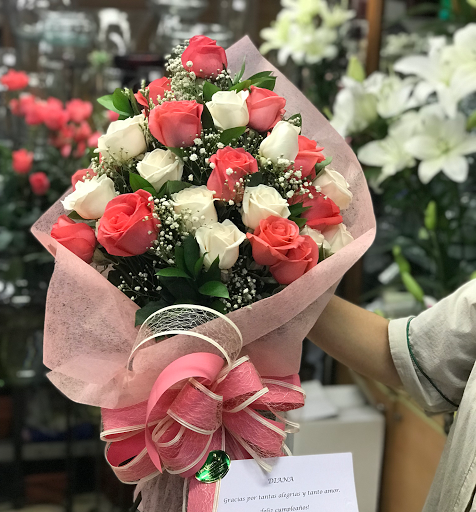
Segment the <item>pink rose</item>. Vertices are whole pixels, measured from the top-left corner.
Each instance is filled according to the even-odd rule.
[[[83,142],[88,139],[91,135],[92,134],[92,130],[88,122],[87,121],[83,121],[77,127],[74,132],[74,140],[79,143],[79,142]]]
[[[247,99],[247,103],[249,114],[249,121],[248,125],[253,129],[259,132],[266,132],[275,126],[278,121],[280,121],[285,112],[284,108],[287,101],[274,92],[267,89],[251,86],[249,95]]]
[[[53,98],[49,98],[46,104],[42,104],[42,116],[43,122],[50,130],[54,131],[58,131],[64,126],[65,126],[69,119],[69,115],[67,111],[63,109],[62,103],[57,100]]]
[[[40,196],[46,194],[50,187],[50,182],[47,176],[44,172],[34,172],[29,177],[29,182],[32,190],[34,194]]]
[[[93,132],[88,138],[87,143],[88,147],[93,148],[97,148],[98,144],[98,140],[101,135],[102,135],[101,132],[97,131],[95,132]]]
[[[317,147],[317,142],[309,139],[305,136],[299,135],[298,138],[299,150],[294,163],[294,169],[302,171],[302,177],[306,177],[310,175],[314,178],[315,176],[315,165],[326,159],[321,152],[324,147]]]
[[[75,150],[73,153],[74,158],[76,158],[78,159],[85,155],[85,154],[87,147],[86,143],[85,141],[82,141],[78,142]]]
[[[194,72],[198,78],[209,78],[217,75],[227,67],[227,57],[224,49],[216,44],[216,41],[202,35],[191,37],[189,45],[182,54],[181,61],[185,70]],[[191,67],[187,64],[191,62]]]
[[[149,92],[149,98],[156,106],[158,103],[157,99],[159,95],[163,99],[165,91],[171,91],[171,86],[169,78],[165,77],[162,77],[151,82],[146,88]],[[147,109],[149,108],[149,104],[144,96],[141,92],[135,94],[136,101]]]
[[[12,152],[12,164],[13,170],[19,174],[24,174],[28,173],[31,169],[33,164],[34,154],[30,152],[25,149],[20,149]]]
[[[83,181],[87,178],[89,179],[98,174],[93,171],[94,170],[87,168],[89,169],[82,169],[78,170],[72,175],[71,180],[73,188],[75,188],[77,182],[79,181]]]
[[[311,228],[321,231],[328,227],[339,224],[343,222],[339,207],[329,198],[312,187],[308,187],[310,194],[296,195],[289,201],[292,204],[302,202],[304,207],[310,207],[309,210],[305,211],[302,216],[307,219],[306,225]]]
[[[316,266],[319,260],[319,248],[315,241],[309,236],[305,235],[299,237],[299,245],[295,248],[291,249],[286,253],[285,258],[274,265],[270,267],[271,274],[278,283],[287,285],[296,280],[315,266]]]
[[[96,237],[93,229],[84,223],[77,223],[65,215],[61,215],[53,226],[51,232],[52,237],[85,262],[89,264],[92,260],[96,244]]]
[[[260,265],[267,265],[271,266],[285,259],[285,256],[289,250],[297,248],[300,242],[299,228],[297,224],[287,219],[276,216],[271,216],[261,220],[253,235],[248,232],[247,236],[252,246],[252,251],[253,259]]]
[[[107,116],[110,122],[113,122],[118,120],[120,116],[119,113],[109,110],[107,112]]]
[[[28,104],[25,109],[25,122],[29,125],[39,125],[43,123],[44,119],[44,114],[46,102],[40,101],[35,100],[35,101]]]
[[[9,90],[17,90],[25,88],[29,82],[29,78],[27,74],[21,71],[16,71],[11,69],[0,78],[0,82]]]
[[[98,235],[98,240],[109,254],[119,256],[131,256],[145,253],[156,239],[160,226],[160,221],[152,216],[153,210],[153,202],[149,201],[150,193],[143,190],[139,190],[134,193],[120,195],[110,201],[107,205],[104,213],[99,222]]]
[[[150,131],[155,138],[164,145],[168,147],[187,147],[192,145],[194,139],[200,135],[202,129],[201,118],[203,106],[195,101],[169,101],[157,106],[151,110],[149,117],[149,127]]]
[[[84,101],[80,99],[73,99],[66,103],[66,109],[69,114],[71,121],[72,121],[78,124],[89,119],[93,111],[93,107],[92,103],[88,101]]]
[[[227,146],[210,157],[210,163],[214,164],[215,166],[207,182],[207,189],[215,191],[214,197],[226,201],[241,201],[243,194],[243,183],[239,180],[248,174],[258,172],[258,165],[256,159],[242,148],[233,148]]]

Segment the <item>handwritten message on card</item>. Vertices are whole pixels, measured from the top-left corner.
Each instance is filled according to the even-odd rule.
[[[273,466],[271,473],[266,473],[252,460],[232,461],[229,473],[221,482],[217,512],[289,512],[308,511],[331,512],[358,512],[351,453],[342,454],[316,455],[293,457],[283,457],[269,460]]]

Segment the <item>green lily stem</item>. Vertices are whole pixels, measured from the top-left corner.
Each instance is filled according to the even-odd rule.
[[[430,240],[433,246],[434,252],[432,255],[434,258],[437,269],[437,275],[440,282],[446,290],[446,279],[444,262],[442,253],[439,241],[435,231],[429,231]]]

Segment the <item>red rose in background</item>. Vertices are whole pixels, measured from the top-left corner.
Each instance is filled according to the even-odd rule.
[[[73,99],[66,103],[66,109],[72,121],[78,124],[88,119],[91,115],[93,111],[93,106],[91,102],[80,100],[82,99]]]
[[[216,44],[216,41],[202,35],[191,37],[189,45],[182,54],[181,61],[184,68],[188,71],[192,71],[200,78],[205,78],[215,76],[220,73],[223,69],[227,67],[227,57],[224,49]],[[191,66],[186,65],[191,62]]]
[[[170,81],[167,77],[163,77],[153,81],[145,88],[149,90],[149,98],[156,105],[158,104],[157,97],[159,96],[163,99],[165,91],[171,91],[171,86]],[[142,93],[138,91],[135,95],[137,102],[148,109],[149,105],[146,99]]]
[[[110,122],[113,122],[118,120],[119,118],[119,113],[109,110],[108,112],[107,110],[107,115]]]
[[[247,103],[249,114],[249,121],[248,125],[253,129],[260,132],[266,132],[275,126],[278,121],[280,121],[285,112],[284,108],[286,103],[285,99],[272,91],[262,88],[251,86],[250,90],[250,94],[247,99]]]
[[[299,227],[293,221],[276,216],[271,216],[260,221],[259,226],[255,229],[254,234],[247,233],[247,237],[251,243],[253,258],[259,265],[267,265],[271,266],[285,259],[285,257],[289,250],[297,248],[300,243]]]
[[[78,170],[72,175],[71,180],[73,188],[75,188],[77,182],[80,181],[84,181],[88,174],[91,177],[98,175],[91,169],[81,169],[79,170]]]
[[[44,114],[46,102],[38,101],[35,98],[35,101],[27,104],[25,110],[25,122],[29,125],[38,125],[43,123],[44,119]]]
[[[12,152],[12,166],[14,171],[20,174],[24,174],[28,173],[31,169],[33,164],[34,154],[30,152],[25,149],[20,149]]]
[[[75,129],[74,134],[74,140],[77,142],[88,140],[92,133],[92,129],[87,121],[84,121]]]
[[[29,78],[27,74],[21,71],[16,71],[11,69],[0,78],[0,82],[9,90],[19,90],[25,88],[29,82]]]
[[[17,101],[18,101],[18,113],[14,112],[15,115],[19,115],[22,116],[26,115],[27,112],[30,107],[35,104],[36,100],[35,96],[31,94],[21,94]]]
[[[104,213],[99,222],[98,235],[98,240],[109,254],[119,256],[130,256],[142,254],[150,247],[157,236],[160,226],[160,221],[152,217],[153,202],[149,201],[150,193],[143,190],[139,190],[134,193],[120,195],[110,201],[107,205]]]
[[[97,148],[98,146],[98,140],[101,135],[102,135],[100,132],[96,131],[89,136],[87,143],[88,147],[93,148]]]
[[[41,116],[45,125],[52,131],[56,131],[60,130],[64,126],[65,126],[69,119],[69,115],[67,111],[63,108],[63,103],[55,98],[48,98],[47,103],[41,105],[42,112]]]
[[[309,208],[302,216],[307,219],[306,225],[316,230],[323,231],[326,227],[336,225],[342,223],[343,219],[340,213],[340,209],[330,198],[326,197],[321,193],[316,191],[315,187],[308,187],[309,191],[309,194],[299,195],[294,196],[289,202],[292,204],[302,202],[303,206]],[[312,198],[308,196],[311,194]]]
[[[299,237],[299,245],[295,248],[291,249],[286,253],[285,258],[270,267],[270,271],[275,280],[281,284],[289,284],[301,277],[304,274],[317,265],[319,258],[319,248],[314,240],[309,236],[305,235]]]
[[[80,258],[87,263],[91,263],[96,244],[96,237],[93,229],[84,223],[77,223],[65,215],[61,215],[53,226],[51,232],[51,236],[61,244]]]
[[[32,190],[34,194],[40,196],[46,194],[50,187],[50,182],[47,176],[44,172],[34,172],[29,177],[29,182]]]
[[[317,142],[309,139],[305,136],[299,135],[298,138],[299,150],[294,163],[294,169],[299,170],[302,166],[302,177],[310,176],[315,177],[315,165],[325,160],[324,155],[320,152],[325,148],[321,147],[317,148]]]
[[[233,148],[227,146],[210,157],[210,163],[214,164],[215,166],[207,182],[207,189],[215,191],[214,197],[226,201],[232,200],[239,201],[242,199],[243,191],[243,184],[240,184],[240,179],[249,174],[258,172],[258,165],[256,159],[242,148]]]
[[[149,117],[149,129],[153,136],[161,143],[168,147],[187,147],[192,145],[194,139],[200,135],[202,129],[201,120],[201,116],[203,109],[203,105],[199,104],[195,101],[169,101],[157,106],[151,110]]]

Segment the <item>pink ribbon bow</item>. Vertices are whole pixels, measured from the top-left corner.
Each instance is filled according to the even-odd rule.
[[[283,419],[278,413],[301,407],[304,403],[304,393],[300,386],[298,374],[283,378],[261,377],[247,356],[240,358],[230,366],[224,365],[222,357],[209,353],[195,353],[181,357],[166,367],[157,379],[151,391],[148,401],[122,409],[102,409],[104,431],[100,437],[107,442],[106,457],[117,477],[125,483],[136,483],[140,480],[149,479],[166,469],[170,473],[188,477],[194,475],[203,465],[211,450],[223,449],[234,459],[253,458],[266,469],[270,469],[262,458],[282,456],[286,449],[284,442],[286,435],[286,425],[297,426]],[[266,419],[259,411],[270,411],[277,420]]]

